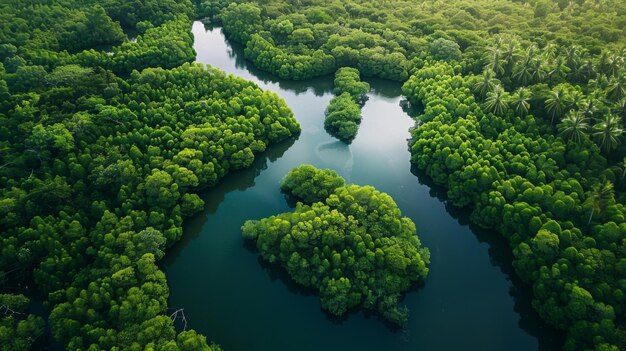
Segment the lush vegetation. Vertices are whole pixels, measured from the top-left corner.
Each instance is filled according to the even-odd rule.
[[[412,131],[412,162],[445,188],[452,204],[471,209],[474,223],[497,230],[509,240],[518,274],[534,288],[533,306],[547,322],[567,332],[566,349],[626,350],[626,221],[624,119],[626,115],[626,3],[621,0],[369,1],[191,0],[5,0],[0,3],[0,290],[31,285],[44,297],[53,336],[66,349],[218,349],[193,331],[177,331],[166,311],[168,290],[164,275],[156,264],[165,248],[180,238],[182,219],[203,207],[195,190],[216,184],[228,171],[249,166],[257,153],[300,130],[283,101],[244,81],[189,62],[195,58],[189,24],[195,14],[221,24],[229,37],[245,45],[245,55],[257,66],[283,78],[304,79],[336,72],[335,95],[327,111],[326,127],[345,141],[355,136],[367,87],[359,76],[374,76],[405,82],[403,90],[410,103],[424,107],[420,125]],[[255,239],[264,258],[282,264],[298,283],[319,289],[323,307],[338,315],[359,304],[401,324],[407,315],[397,304],[398,295],[427,272],[428,252],[420,247],[411,222],[401,217],[392,199],[370,187],[347,186],[335,173],[303,167],[287,175],[282,189],[303,201],[295,211],[244,225],[245,236]],[[19,294],[0,294],[0,349],[28,349],[43,329],[43,319],[28,314],[27,298]]]
[[[360,81],[360,74],[357,69],[348,67],[338,69],[335,75],[334,86],[334,93],[336,96],[332,98],[327,108],[324,125],[326,130],[332,135],[344,141],[349,143],[356,137],[361,119],[361,106],[365,103],[370,87],[368,83]]]
[[[344,180],[333,171],[316,169],[309,165],[304,165],[291,171],[285,178],[281,186],[284,191],[305,201],[296,205],[294,212],[281,214],[260,220],[248,220],[242,227],[244,237],[255,242],[264,260],[281,264],[296,282],[319,291],[322,307],[335,315],[342,315],[351,308],[359,306],[376,311],[390,321],[400,325],[406,324],[408,317],[406,307],[398,306],[398,298],[416,282],[425,278],[428,273],[429,251],[421,246],[414,224],[409,218],[403,216],[391,197],[368,186],[344,185]]]
[[[345,185],[345,180],[334,171],[327,169],[320,170],[310,165],[301,165],[288,173],[283,180],[281,184],[281,190],[290,196],[294,197],[297,200],[308,204],[323,201],[334,192],[335,189]]]
[[[499,33],[510,33],[525,39],[534,40],[542,47],[550,42],[563,46],[578,44],[594,54],[608,48],[619,48],[626,43],[625,21],[626,5],[622,0],[595,1],[525,0],[467,1],[397,0],[377,1],[355,0],[298,1],[278,0],[250,1],[217,1],[203,0],[200,7],[200,14],[222,24],[230,38],[246,45],[245,55],[257,66],[283,78],[304,79],[332,73],[339,67],[350,66],[358,69],[365,76],[375,76],[401,81],[408,79],[412,68],[429,55],[438,59],[452,59],[462,55],[464,69],[471,70],[482,68],[481,56],[487,43],[485,39]]]
[[[17,294],[0,294],[0,345],[3,349],[19,351],[24,350],[29,350],[33,343],[43,334],[45,322],[42,318],[27,313],[29,300],[26,296]]]
[[[194,191],[216,184],[229,171],[249,166],[258,152],[299,132],[299,127],[285,103],[273,93],[264,92],[255,85],[212,68],[186,63],[195,57],[190,31],[193,8],[188,1],[5,1],[0,4],[1,29],[0,62],[0,276],[0,290],[35,288],[50,312],[48,324],[55,340],[67,350],[115,349],[218,350],[193,330],[176,330],[167,307],[168,288],[164,274],[155,263],[164,256],[164,250],[182,236],[182,219],[203,209],[203,202]],[[42,332],[44,320],[27,314],[26,300],[22,295],[0,294],[0,350],[26,350]],[[137,30],[137,42],[128,40],[121,28]],[[101,45],[113,45],[100,51]]]
[[[366,82],[361,82],[360,73],[357,69],[349,67],[343,67],[338,69],[335,75],[333,91],[335,95],[342,95],[343,93],[347,93],[352,97],[354,101],[362,105],[367,99],[366,95],[370,89],[370,85]]]
[[[260,2],[215,3],[201,8],[205,15],[222,22],[227,35],[246,46],[246,56],[261,68],[286,78],[301,79],[323,74],[345,66],[357,68],[363,75],[406,81],[403,90],[410,103],[424,107],[420,126],[414,129],[411,143],[412,161],[447,190],[451,203],[472,209],[472,221],[488,228],[496,228],[508,239],[515,256],[514,264],[519,275],[534,288],[533,306],[547,322],[567,332],[566,349],[618,350],[626,348],[626,247],[624,180],[626,148],[622,143],[626,105],[625,47],[626,43],[626,3],[617,0],[601,1],[506,0],[488,1],[327,1],[323,2],[271,0]],[[347,95],[337,101],[354,121],[357,110],[349,104]],[[246,15],[247,21],[232,21]]]
[[[498,229],[509,241],[515,255],[514,265],[520,277],[532,285],[534,292],[533,306],[547,322],[567,331],[566,349],[621,349],[626,339],[624,330],[626,267],[626,210],[621,192],[615,192],[614,184],[623,185],[623,163],[613,167],[612,160],[623,155],[623,147],[611,153],[622,132],[619,117],[614,114],[610,91],[597,90],[595,83],[574,86],[569,83],[559,83],[550,90],[546,83],[518,88],[510,95],[494,77],[489,69],[480,77],[459,75],[449,63],[431,63],[418,71],[403,87],[410,100],[424,105],[423,124],[414,130],[411,143],[412,161],[438,183],[448,188],[448,197],[454,205],[472,207],[472,220],[484,227]],[[559,111],[554,108],[557,97],[565,101]],[[581,118],[584,123],[567,122],[568,118]],[[483,88],[487,77],[491,77],[491,88]],[[569,102],[577,91],[579,104]],[[568,115],[557,127],[553,125],[563,115]],[[585,112],[590,103],[595,111]],[[544,118],[532,117],[531,111]],[[592,134],[588,127],[595,122]]]

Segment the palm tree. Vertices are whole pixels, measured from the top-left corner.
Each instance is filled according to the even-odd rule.
[[[610,67],[609,58],[609,52],[605,50],[603,50],[600,55],[597,61],[597,71],[598,71],[603,74],[608,74],[609,70],[610,70],[609,65]]]
[[[569,104],[567,108],[572,109],[580,109],[581,106],[584,106],[585,99],[585,95],[579,90],[575,90],[570,92],[569,97]]]
[[[558,126],[558,129],[562,137],[566,139],[575,141],[576,143],[580,143],[583,139],[586,133],[589,128],[588,120],[582,112],[578,111],[571,111],[562,121]]]
[[[529,68],[531,77],[530,81],[538,82],[539,83],[543,81],[544,80],[546,76],[546,72],[544,68],[546,62],[539,58],[537,58],[530,62],[530,66]]]
[[[588,118],[593,118],[595,113],[598,111],[597,104],[597,102],[595,98],[591,96],[589,96],[584,100],[580,103],[579,110],[582,113]]]
[[[525,59],[515,66],[512,77],[518,81],[521,85],[525,86],[530,82],[532,77],[531,62],[525,58]]]
[[[485,101],[484,106],[487,110],[497,115],[501,115],[505,111],[508,106],[506,95],[506,91],[499,84],[494,87],[493,91],[487,92],[487,97]]]
[[[502,56],[504,63],[505,72],[510,75],[516,62],[518,55],[517,51],[518,45],[516,41],[511,36],[508,41],[508,44],[505,50],[503,51]]]
[[[498,80],[495,78],[495,74],[493,70],[489,69],[485,69],[480,79],[474,86],[475,91],[478,93],[480,97],[484,97],[488,92],[492,91],[496,84],[499,84]]]
[[[594,213],[601,213],[614,199],[614,187],[612,183],[605,179],[602,183],[598,183],[593,186],[590,193],[588,198],[591,203],[591,212],[588,221],[587,225],[590,225]]]
[[[530,45],[526,50],[525,54],[521,61],[514,67],[513,73],[512,77],[524,86],[531,82],[533,70],[532,69],[532,63],[536,60],[535,55],[535,51],[536,47],[534,45]]]
[[[626,96],[626,74],[619,74],[611,78],[609,82],[609,86],[607,92],[607,97],[614,101],[618,101]]]
[[[554,82],[560,82],[564,81],[567,75],[571,70],[567,67],[565,58],[558,56],[553,63],[553,67],[548,73],[548,78]]]
[[[616,172],[619,173],[620,177],[619,178],[620,188],[623,188],[624,182],[625,177],[626,179],[626,157],[622,159],[624,160],[623,161],[613,167]]]
[[[555,44],[550,42],[542,49],[543,55],[542,55],[546,60],[550,60],[558,56],[557,55],[558,48]]]
[[[580,65],[581,61],[581,54],[582,52],[580,47],[576,45],[571,45],[567,51],[566,58],[566,65],[573,71],[577,71]]]
[[[545,101],[545,106],[547,111],[551,116],[551,125],[554,124],[555,118],[560,118],[565,111],[564,111],[568,103],[568,96],[566,92],[561,87],[557,87],[548,93],[548,97]]]
[[[580,65],[578,69],[574,71],[573,76],[578,82],[582,82],[584,83],[597,76],[592,60],[586,58]]]
[[[624,58],[620,55],[615,53],[608,57],[608,63],[607,72],[606,72],[608,76],[615,76],[619,74],[621,70],[624,66]]]
[[[528,88],[520,87],[514,92],[509,101],[512,107],[519,116],[524,116],[528,113],[530,106],[528,102],[532,97],[532,92]]]
[[[617,113],[622,117],[626,117],[626,98],[622,98],[621,100],[617,102],[618,103],[614,106],[614,110],[613,111]]]
[[[598,144],[603,151],[608,152],[615,148],[620,142],[619,138],[623,134],[624,130],[620,127],[621,118],[610,113],[605,114],[603,119],[594,125],[594,130],[593,134]]]
[[[485,69],[489,69],[493,71],[498,75],[501,75],[505,73],[504,62],[501,51],[500,47],[499,46],[489,48],[488,51],[489,53],[487,59],[487,64],[485,65]]]

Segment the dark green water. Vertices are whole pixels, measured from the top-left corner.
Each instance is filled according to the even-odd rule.
[[[363,109],[363,120],[357,138],[348,146],[330,137],[323,129],[323,112],[331,97],[332,77],[304,82],[281,81],[256,70],[244,62],[241,47],[227,43],[220,28],[207,30],[199,21],[193,27],[197,60],[250,80],[280,95],[293,110],[303,130],[298,138],[272,147],[259,156],[251,168],[227,176],[216,188],[207,190],[203,195],[207,205],[205,211],[186,222],[183,239],[169,251],[163,263],[171,290],[169,305],[173,308],[184,308],[190,326],[222,346],[225,351],[275,350],[551,350],[560,348],[562,338],[543,323],[531,309],[529,291],[513,276],[509,249],[497,233],[480,230],[469,224],[466,213],[447,206],[444,191],[432,185],[424,175],[411,170],[407,141],[413,120],[402,110],[400,84],[382,81],[371,81],[373,89]],[[288,171],[303,163],[336,170],[349,182],[372,185],[392,196],[404,214],[414,221],[423,243],[432,253],[430,273],[424,285],[407,294],[404,301],[410,309],[410,322],[406,330],[394,330],[374,315],[356,311],[341,319],[333,319],[321,310],[317,296],[292,284],[281,270],[261,263],[256,252],[245,245],[239,228],[246,219],[256,219],[291,210],[279,189],[279,182]]]

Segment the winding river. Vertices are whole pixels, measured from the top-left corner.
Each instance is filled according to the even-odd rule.
[[[293,110],[303,130],[297,138],[271,147],[257,158],[251,168],[230,174],[218,186],[202,193],[206,206],[204,212],[186,221],[182,240],[169,251],[162,265],[166,272],[171,291],[169,307],[184,309],[188,325],[222,346],[225,351],[306,350],[494,350],[556,350],[563,344],[560,335],[543,323],[530,306],[530,291],[513,275],[509,248],[497,233],[481,230],[470,224],[466,213],[448,205],[443,190],[430,183],[427,177],[411,168],[407,140],[414,121],[403,109],[400,84],[371,79],[372,90],[363,109],[363,120],[356,139],[349,146],[333,138],[323,130],[324,109],[332,96],[332,77],[327,77],[304,82],[283,81],[259,71],[244,61],[241,47],[226,41],[221,28],[207,28],[200,22],[194,22],[193,29],[198,61],[252,81],[280,95]],[[311,292],[294,285],[281,270],[260,261],[258,253],[244,244],[239,228],[245,220],[264,217],[291,210],[279,188],[280,180],[288,171],[303,163],[336,170],[349,182],[363,185],[368,184],[391,195],[405,215],[414,221],[423,244],[432,251],[430,274],[423,285],[408,293],[404,301],[410,311],[410,323],[404,330],[395,330],[374,315],[357,310],[340,319],[332,318],[321,310],[318,297]]]

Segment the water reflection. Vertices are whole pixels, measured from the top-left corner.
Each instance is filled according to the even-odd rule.
[[[316,155],[331,168],[337,170],[342,170],[348,173],[351,173],[354,162],[353,155],[350,148],[350,145],[342,141],[333,141],[319,144],[316,149]]]
[[[520,316],[518,325],[528,333],[538,338],[540,351],[557,350],[564,342],[565,338],[564,334],[546,326],[532,306],[532,289],[519,278],[515,272],[512,262],[514,257],[506,239],[496,231],[482,228],[470,221],[470,211],[456,207],[448,201],[446,189],[435,184],[431,178],[423,171],[418,169],[415,165],[411,165],[411,173],[415,175],[420,183],[429,187],[431,196],[446,204],[445,207],[448,214],[462,225],[470,227],[480,243],[485,243],[489,246],[488,250],[490,263],[498,268],[505,274],[512,284],[508,292],[514,302],[514,309]]]
[[[198,61],[207,62],[220,69],[219,60],[212,60],[211,57],[220,49],[224,50],[230,59],[234,60],[234,66],[237,70],[238,75],[244,77],[253,76],[258,82],[262,82],[266,85],[275,85],[282,90],[287,90],[298,95],[311,91],[317,96],[321,96],[332,91],[333,87],[333,81],[327,77],[319,77],[301,81],[283,80],[267,72],[257,68],[244,58],[244,47],[239,43],[229,40],[222,43],[227,45],[216,47],[212,45],[211,46],[195,45],[194,47],[198,54]],[[201,42],[205,39],[212,36],[224,36],[222,28],[204,24],[198,21],[193,24],[194,35],[196,42]]]
[[[171,288],[170,305],[184,307],[193,327],[227,350],[408,350],[525,350],[558,348],[553,332],[532,313],[526,287],[514,278],[510,262],[510,250],[499,236],[468,224],[468,215],[446,205],[445,190],[435,186],[422,174],[409,172],[408,131],[415,123],[406,112],[414,116],[420,110],[407,105],[400,96],[400,83],[371,80],[372,90],[363,109],[363,119],[357,137],[351,145],[342,144],[323,131],[324,110],[331,97],[332,79],[326,78],[303,82],[282,81],[250,67],[243,59],[241,48],[226,41],[218,28],[207,30],[197,22],[194,27],[198,60],[258,83],[262,88],[274,91],[286,100],[303,129],[299,138],[274,161],[259,165],[251,173],[239,172],[224,180],[217,188],[208,191],[206,212],[185,225],[185,237],[167,257],[163,265]],[[403,213],[414,221],[423,243],[431,249],[431,271],[423,287],[408,293],[404,300],[410,311],[409,324],[405,332],[392,331],[368,312],[356,311],[341,319],[330,319],[320,310],[319,297],[296,286],[280,269],[262,262],[242,242],[240,227],[246,219],[257,219],[292,210],[278,186],[287,171],[303,163],[309,163],[321,168],[333,168],[350,183],[371,185],[393,196]]]
[[[296,141],[298,137],[293,137],[273,145],[263,152],[256,156],[251,166],[248,168],[230,173],[220,180],[217,186],[205,190],[200,193],[201,198],[205,201],[205,208],[202,212],[184,220],[186,228],[198,228],[202,226],[210,215],[215,214],[220,205],[224,200],[227,194],[236,191],[243,191],[255,185],[255,180],[268,166],[268,162],[273,163],[283,155]],[[196,238],[202,232],[198,230],[185,230],[185,235],[168,250],[168,257],[174,257],[180,253],[188,243]]]

